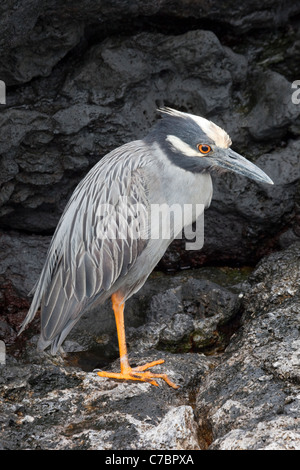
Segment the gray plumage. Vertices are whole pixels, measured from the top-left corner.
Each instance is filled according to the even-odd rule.
[[[51,352],[55,354],[67,335],[86,309],[93,305],[101,304],[116,291],[120,292],[125,300],[135,293],[143,284],[174,238],[183,229],[183,224],[172,227],[169,239],[151,239],[150,215],[150,204],[196,204],[210,205],[212,194],[211,170],[221,167],[242,173],[241,168],[246,168],[246,175],[258,180],[270,183],[270,179],[259,169],[242,157],[238,156],[243,160],[238,169],[233,167],[238,154],[229,149],[230,139],[224,131],[207,120],[165,108],[163,117],[145,139],[129,143],[109,153],[95,165],[77,187],[67,205],[55,231],[40,278],[33,290],[34,294],[31,306],[21,330],[32,320],[37,310],[41,307],[41,333],[37,348],[44,349],[51,344]],[[198,159],[196,144],[201,142],[211,145],[215,155]],[[136,219],[139,223],[139,237],[134,232]],[[224,162],[229,152],[232,160],[226,166]]]
[[[118,212],[122,195],[130,199],[133,204],[137,202],[147,205],[146,188],[141,170],[145,166],[146,148],[141,142],[132,142],[110,153],[94,167],[77,187],[65,209],[54,234],[40,278],[33,290],[34,296],[28,315],[22,329],[31,321],[40,305],[42,313],[41,318],[41,335],[38,348],[43,349],[52,343],[52,352],[55,353],[68,333],[78,320],[85,309],[99,298],[103,301],[108,297],[111,286],[120,278],[124,277],[144,248],[147,243],[146,239],[138,240],[128,237],[124,239],[111,239],[106,236],[109,230],[119,231],[127,227],[127,221],[122,218],[122,206]],[[118,220],[107,211],[98,212],[98,208],[105,209],[115,208],[115,214],[119,214]]]

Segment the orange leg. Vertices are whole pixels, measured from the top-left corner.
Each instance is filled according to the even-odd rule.
[[[112,304],[115,316],[119,347],[121,372],[117,373],[101,371],[96,373],[101,377],[107,377],[116,379],[135,380],[152,383],[152,385],[159,386],[155,379],[163,379],[170,386],[176,389],[179,387],[171,381],[166,374],[159,374],[148,371],[144,372],[147,369],[157,365],[162,364],[165,360],[159,360],[148,363],[144,365],[133,368],[129,365],[126,344],[124,320],[124,301],[116,294],[112,294]]]

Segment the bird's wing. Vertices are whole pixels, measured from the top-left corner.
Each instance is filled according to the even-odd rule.
[[[86,305],[106,291],[108,291],[118,279],[126,274],[146,245],[148,229],[148,210],[147,189],[142,172],[145,164],[146,147],[141,140],[125,145],[109,154],[94,167],[76,188],[63,214],[53,237],[42,273],[36,286],[33,301],[21,331],[34,316],[40,305],[42,322],[41,330],[45,343],[49,344],[64,331],[68,332],[78,319]]]

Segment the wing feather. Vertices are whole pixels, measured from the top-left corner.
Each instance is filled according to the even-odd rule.
[[[147,147],[141,140],[125,145],[107,155],[93,168],[76,188],[60,220],[52,240],[41,276],[35,288],[35,292],[31,307],[20,331],[30,322],[41,304],[41,336],[39,344],[42,349],[52,343],[52,353],[56,352],[66,335],[83,313],[85,306],[111,289],[114,283],[127,273],[147,244],[147,239],[136,236],[133,220],[139,220],[141,233],[146,233],[148,220],[145,216],[148,209],[147,190],[143,174],[144,169],[147,164]],[[135,208],[136,203],[146,208],[143,219]],[[128,198],[124,205],[124,197]]]

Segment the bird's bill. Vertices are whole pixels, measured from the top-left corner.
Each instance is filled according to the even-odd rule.
[[[255,165],[242,156],[232,150],[228,148],[225,155],[223,154],[221,158],[217,158],[217,164],[218,166],[228,170],[242,175],[254,180],[265,183],[270,184],[274,184],[270,177],[263,171]]]

